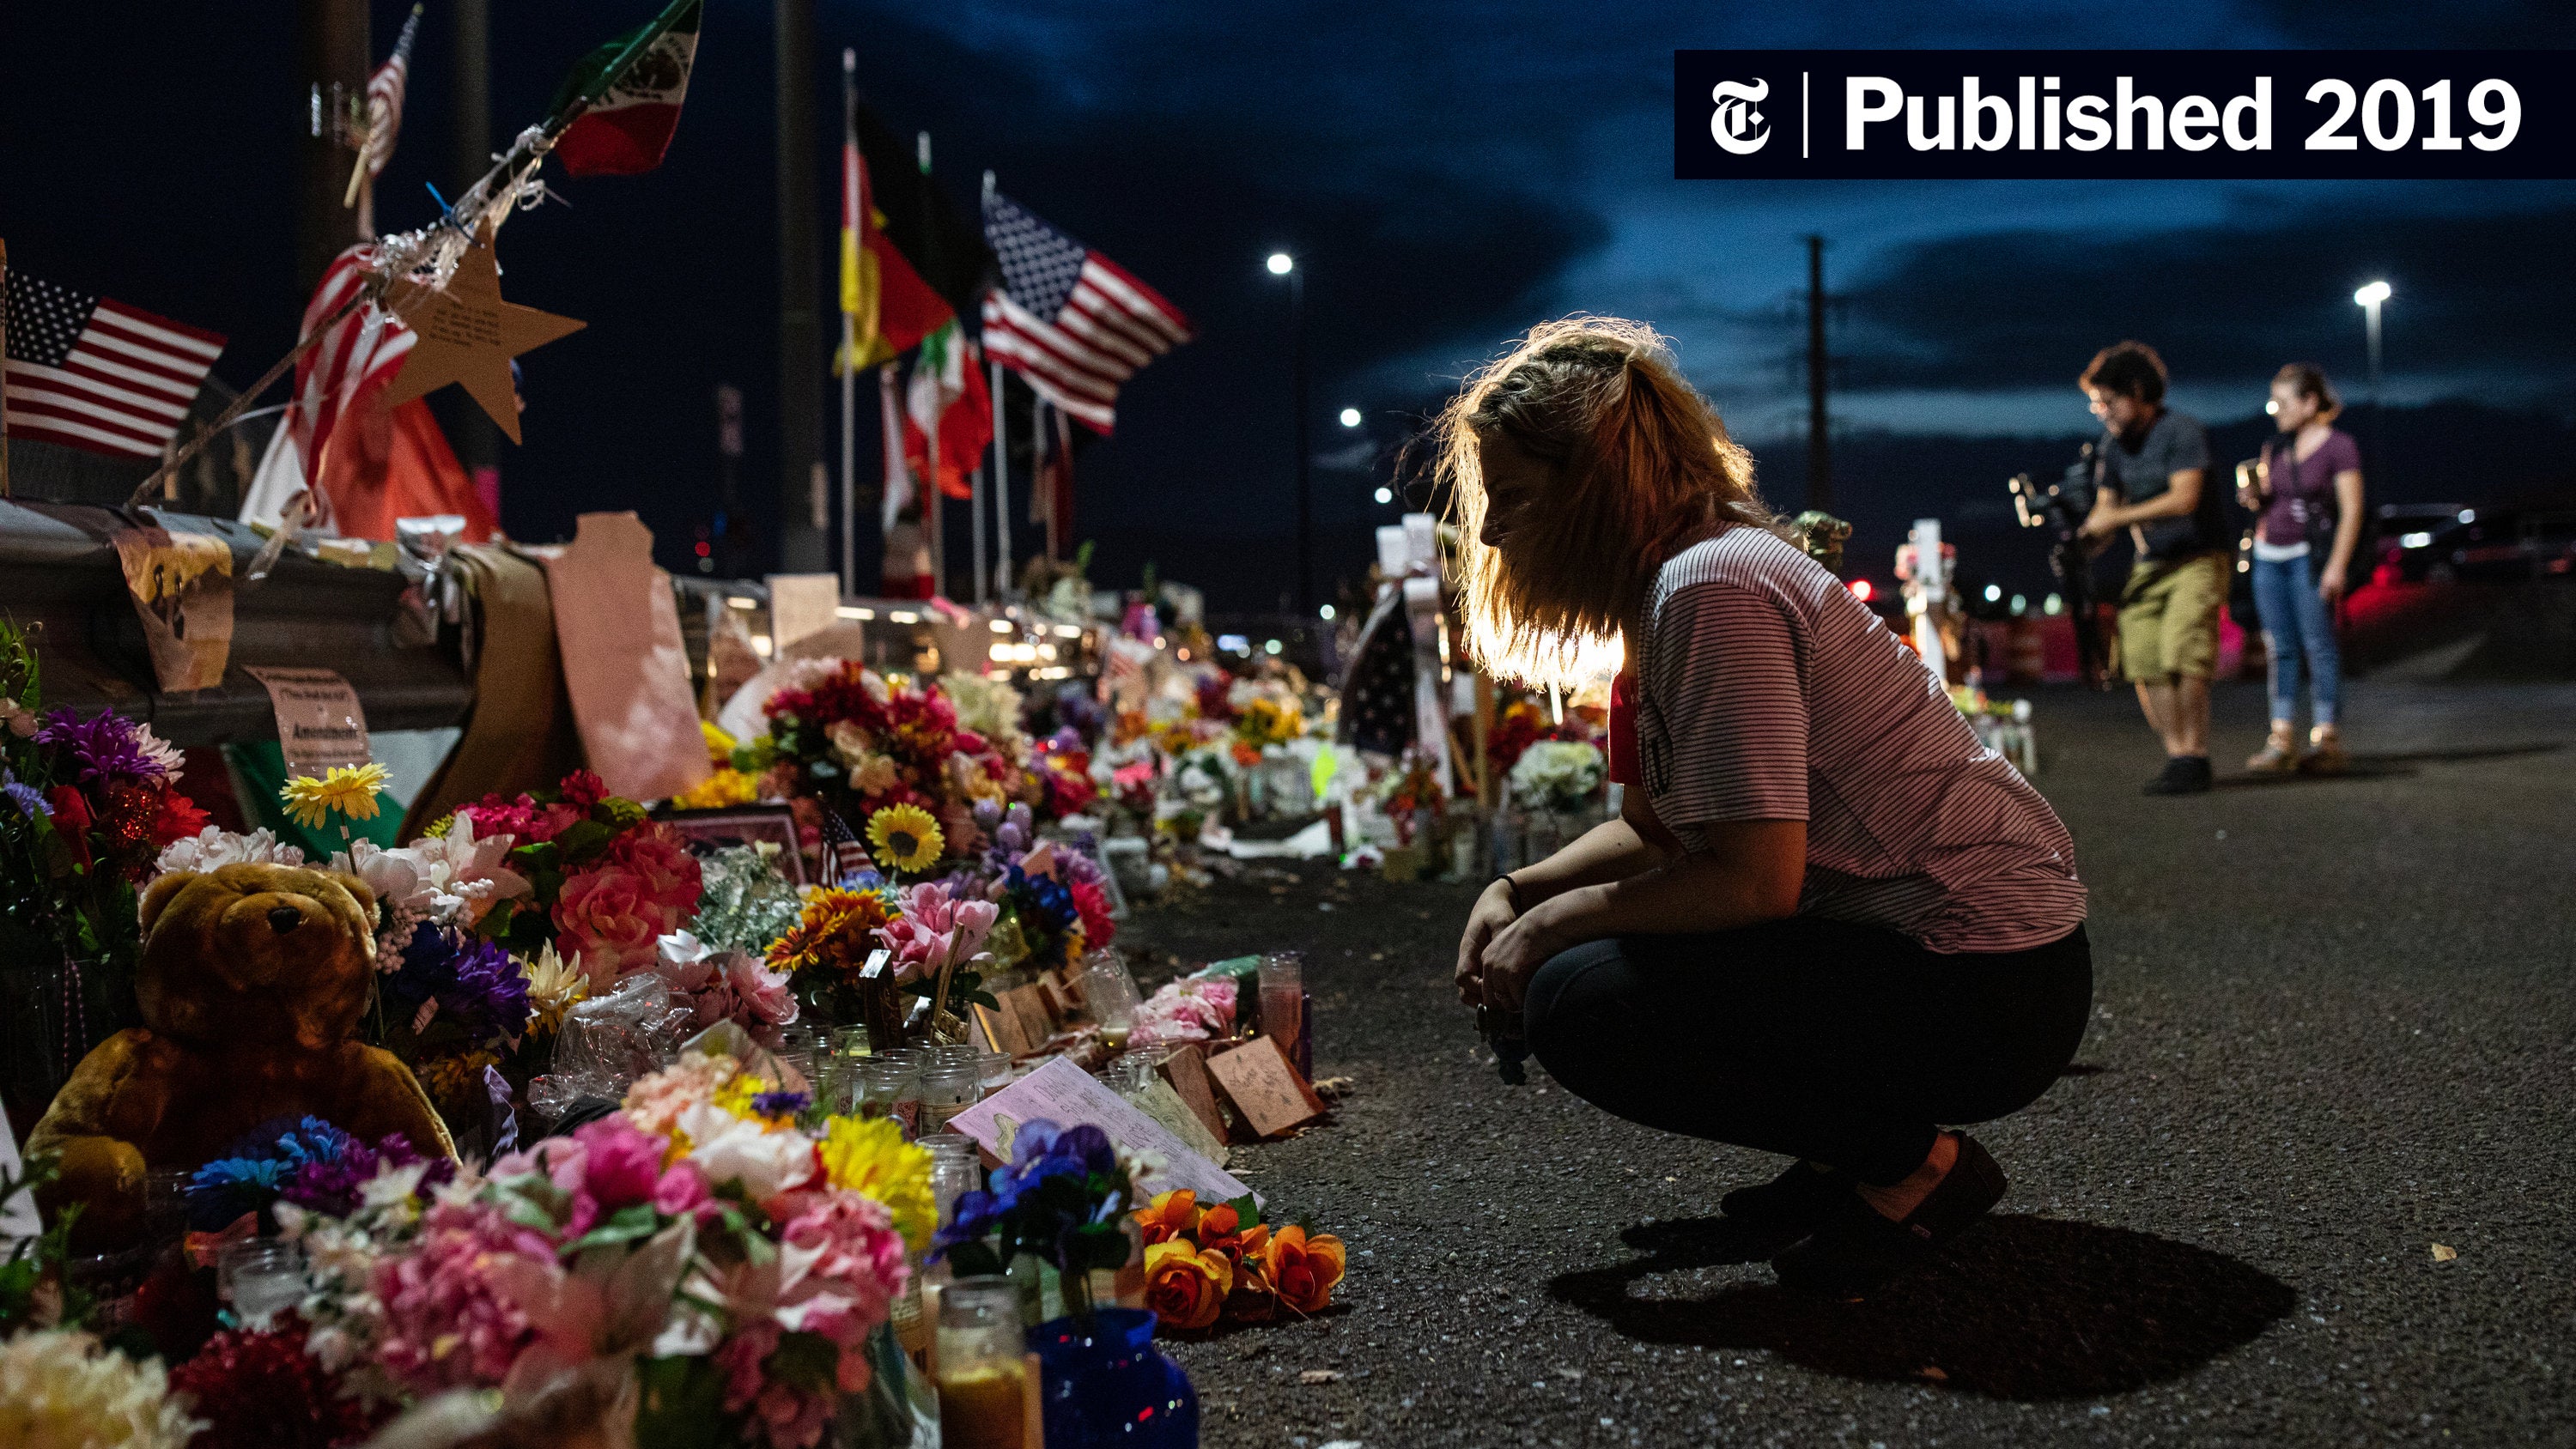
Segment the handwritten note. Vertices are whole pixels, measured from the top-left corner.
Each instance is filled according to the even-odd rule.
[[[1325,1107],[1291,1065],[1276,1039],[1266,1036],[1209,1059],[1208,1071],[1258,1135],[1268,1137],[1289,1131],[1324,1115]]]
[[[363,708],[353,688],[335,671],[325,668],[254,666],[246,670],[264,685],[270,696],[288,775],[320,778],[332,767],[357,767],[370,761],[370,749]]]
[[[1215,1140],[1222,1142],[1228,1130],[1206,1069],[1204,1046],[1188,1042],[1158,1064],[1157,1071]]]
[[[1144,1192],[1190,1189],[1204,1202],[1221,1201],[1243,1196],[1249,1189],[1176,1135],[1071,1061],[1058,1057],[955,1117],[947,1129],[973,1137],[983,1149],[997,1157],[1008,1157],[1008,1137],[1027,1121],[1045,1119],[1063,1126],[1086,1125],[1098,1127],[1123,1149],[1160,1156],[1163,1165],[1138,1187]]]

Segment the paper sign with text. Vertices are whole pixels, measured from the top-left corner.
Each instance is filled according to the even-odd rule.
[[[1264,1036],[1208,1060],[1208,1071],[1259,1136],[1268,1137],[1286,1132],[1324,1115],[1326,1109],[1290,1063],[1276,1039]]]
[[[254,666],[245,670],[267,687],[272,703],[287,775],[320,778],[332,767],[354,768],[366,764],[371,756],[363,708],[352,686],[334,670],[304,667]]]
[[[1251,1190],[1096,1078],[1060,1056],[951,1119],[948,1130],[973,1137],[984,1150],[1007,1161],[1009,1137],[1025,1122],[1044,1119],[1065,1127],[1087,1125],[1098,1127],[1123,1149],[1159,1156],[1163,1166],[1138,1187],[1140,1194],[1189,1188],[1204,1202],[1214,1203],[1239,1197]]]

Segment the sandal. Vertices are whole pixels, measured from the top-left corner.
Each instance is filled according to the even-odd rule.
[[[2286,732],[2275,731],[2269,735],[2263,748],[2247,759],[2246,768],[2253,773],[2292,773],[2301,767],[2301,758],[2293,735]]]
[[[1854,1193],[1845,1196],[1818,1230],[1771,1260],[1781,1285],[1795,1290],[1843,1298],[1860,1297],[1931,1261],[1942,1247],[1978,1221],[2001,1200],[2008,1181],[1994,1160],[1974,1138],[1959,1133],[1955,1165],[1902,1222],[1888,1219]]]

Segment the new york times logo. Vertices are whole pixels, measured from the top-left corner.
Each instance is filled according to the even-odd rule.
[[[1710,122],[1711,138],[1720,148],[1732,155],[1748,155],[1759,151],[1770,139],[1771,131],[1768,119],[1754,106],[1768,98],[1769,86],[1767,80],[1758,79],[1748,84],[1736,81],[1721,82],[1714,87],[1711,98],[1716,103]]]

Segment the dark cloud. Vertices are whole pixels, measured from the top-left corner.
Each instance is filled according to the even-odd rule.
[[[2535,398],[2576,396],[2576,358],[2567,346],[2576,312],[2564,256],[2576,208],[2484,215],[2400,215],[2282,205],[2280,223],[2247,222],[2129,235],[2033,230],[1952,236],[1906,248],[1850,290],[1849,382],[1856,388],[2000,389],[2054,385],[2070,379],[2094,349],[2125,336],[2150,341],[2181,381],[2232,382],[2267,375],[2285,361],[2305,357],[2347,374],[2359,370],[2362,327],[2350,294],[2364,280],[2387,278],[2398,294],[2387,310],[2386,352],[2391,376],[2495,380],[2520,375]]]

